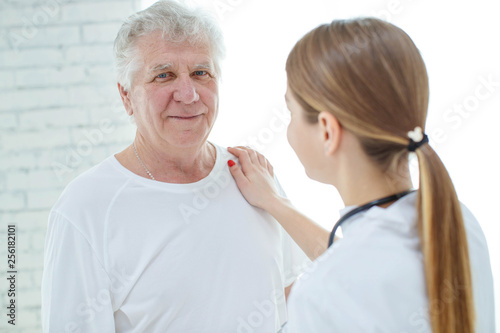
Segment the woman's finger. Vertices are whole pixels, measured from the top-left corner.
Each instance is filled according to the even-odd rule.
[[[267,168],[267,164],[268,164],[267,160],[263,155],[258,152],[256,152],[257,157],[260,165],[265,168]]]
[[[247,147],[245,147],[245,149],[248,153],[252,162],[253,163],[257,165],[259,164],[259,160],[257,154],[257,153],[254,149]]]
[[[234,161],[230,160],[228,162],[230,172],[235,180],[237,184],[238,188],[242,188],[248,185],[248,180],[240,167]]]
[[[252,163],[252,161],[249,154],[247,150],[239,147],[238,148],[234,148],[228,147],[229,152],[237,157],[240,163],[243,173],[246,174],[248,173],[251,167]]]
[[[272,176],[274,177],[274,171],[273,167],[269,161],[268,162],[266,158],[267,164],[267,168],[269,172],[271,175]]]
[[[238,158],[240,157],[240,153],[241,154],[243,150],[238,147],[227,147],[227,149],[230,153],[234,155]]]
[[[251,162],[258,165],[259,164],[259,160],[257,154],[257,153],[254,149],[244,146],[236,146],[238,147],[234,147],[242,152],[245,151],[247,152]]]

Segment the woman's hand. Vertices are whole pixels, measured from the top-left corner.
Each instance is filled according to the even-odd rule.
[[[274,174],[272,166],[263,155],[249,148],[239,146],[234,148],[228,148],[229,152],[238,157],[241,167],[237,164],[232,165],[231,161],[228,162],[230,171],[235,180],[240,191],[248,202],[252,205],[269,211],[268,207],[271,205],[274,200],[280,197],[274,178]]]
[[[320,255],[327,249],[328,241],[330,232],[318,225],[295,209],[291,203],[287,199],[280,196],[274,177],[273,169],[271,165],[263,155],[251,149],[244,147],[238,147],[234,148],[228,148],[228,151],[238,157],[242,167],[230,160],[228,163],[230,171],[236,182],[242,194],[249,203],[257,207],[264,209],[274,217],[309,257],[312,261]]]

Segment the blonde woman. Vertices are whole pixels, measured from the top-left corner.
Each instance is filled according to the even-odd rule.
[[[439,157],[429,144],[424,131],[429,97],[428,79],[424,63],[418,50],[408,35],[393,25],[376,18],[337,21],[317,27],[299,40],[289,55],[286,66],[288,81],[286,99],[291,115],[287,138],[310,178],[336,187],[346,206],[331,234],[295,210],[288,200],[280,196],[273,180],[273,168],[262,155],[248,148],[227,148],[239,159],[240,165],[229,160],[231,173],[248,202],[267,211],[277,219],[302,249],[315,261],[304,275],[295,282],[288,300],[289,316],[283,332],[455,332],[495,332],[492,274],[486,242],[481,228],[471,213],[459,202],[451,180]],[[410,151],[418,157],[420,176],[419,190],[413,190],[409,172],[408,159]],[[339,224],[343,230],[343,239],[333,238]]]

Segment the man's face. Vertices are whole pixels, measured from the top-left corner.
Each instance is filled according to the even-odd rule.
[[[121,94],[128,113],[134,115],[139,134],[149,143],[159,149],[168,147],[183,148],[199,146],[205,142],[214,124],[218,110],[218,81],[215,76],[214,63],[208,47],[166,42],[161,38],[161,33],[157,32],[140,38],[137,42],[137,47],[141,61],[139,69],[133,77],[130,91],[125,93],[120,86]]]

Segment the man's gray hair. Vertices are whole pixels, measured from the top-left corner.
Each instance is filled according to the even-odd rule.
[[[202,8],[195,8],[175,0],[160,0],[149,7],[130,16],[121,26],[114,43],[114,55],[118,81],[127,91],[131,89],[132,79],[139,66],[139,53],[135,45],[138,38],[160,30],[165,41],[170,42],[188,43],[192,45],[207,45],[211,51],[217,77],[220,77],[220,61],[224,58],[225,50],[222,32],[216,20],[210,12]]]

